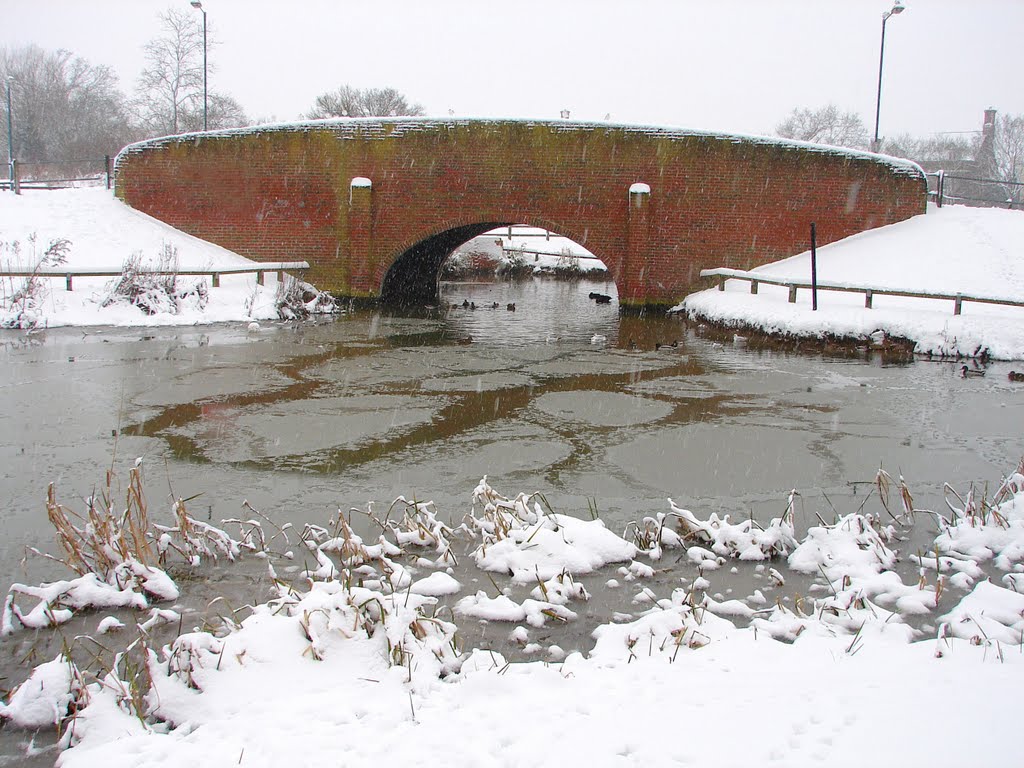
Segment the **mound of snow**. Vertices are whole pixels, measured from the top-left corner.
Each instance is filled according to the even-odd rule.
[[[872,309],[865,308],[863,293],[818,292],[818,310],[812,312],[810,290],[799,290],[796,304],[788,303],[788,287],[761,284],[757,295],[750,294],[748,281],[730,280],[723,291],[712,289],[693,294],[672,310],[717,323],[755,328],[774,334],[820,337],[827,335],[868,339],[874,331],[915,340],[920,353],[973,355],[987,349],[989,356],[1000,359],[1024,359],[1024,308],[964,302],[962,315],[953,316],[953,301],[875,295]],[[961,293],[1024,300],[1024,263],[1019,246],[1024,240],[1024,211],[946,206],[895,224],[875,229],[820,247],[817,252],[817,280],[917,292]],[[810,279],[810,252],[754,269],[767,276]]]

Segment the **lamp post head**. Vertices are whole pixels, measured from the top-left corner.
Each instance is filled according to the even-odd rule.
[[[896,0],[896,1],[891,9],[883,14],[883,22],[893,15],[897,15],[903,12],[906,8],[900,0]]]
[[[194,8],[201,10],[202,10],[202,4],[200,0],[190,0],[190,5]],[[902,11],[902,6],[901,9]]]

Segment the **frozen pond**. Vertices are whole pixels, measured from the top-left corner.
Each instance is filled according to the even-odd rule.
[[[67,503],[82,499],[103,481],[104,468],[144,457],[151,503],[157,505],[172,490],[218,519],[235,515],[244,499],[278,520],[321,521],[336,509],[388,503],[399,494],[433,499],[444,513],[460,518],[482,474],[507,495],[541,489],[559,512],[586,516],[590,498],[612,528],[665,508],[667,496],[699,513],[777,514],[790,488],[800,489],[807,509],[823,505],[823,492],[840,511],[856,506],[879,466],[904,475],[924,505],[937,500],[943,482],[995,481],[1020,457],[1024,398],[997,365],[986,378],[963,380],[952,362],[884,366],[878,359],[837,359],[748,350],[741,339],[725,343],[702,338],[674,319],[619,317],[614,305],[595,305],[586,293],[614,288],[598,283],[537,282],[445,285],[446,309],[412,318],[360,312],[331,322],[265,328],[257,334],[232,326],[158,330],[56,330],[29,336],[5,332],[0,338],[2,497],[7,527],[0,549],[0,579],[25,578],[19,563],[27,545],[48,549],[53,541],[42,503],[49,481]],[[468,298],[478,309],[461,309]]]
[[[710,512],[763,519],[782,514],[790,488],[801,491],[796,523],[801,532],[821,514],[856,511],[880,466],[907,479],[918,506],[942,508],[942,484],[994,483],[1021,458],[1024,389],[1007,381],[1008,366],[993,366],[986,378],[961,379],[955,363],[883,364],[878,358],[823,358],[750,350],[741,339],[713,341],[667,317],[620,317],[614,305],[595,305],[587,293],[615,291],[610,284],[537,282],[445,284],[443,308],[414,317],[360,311],[329,322],[266,327],[256,334],[237,326],[154,330],[82,329],[0,335],[0,453],[0,496],[6,527],[0,543],[0,580],[33,582],[65,575],[38,557],[21,564],[27,545],[51,552],[56,544],[43,507],[47,483],[55,482],[59,499],[73,508],[102,484],[106,468],[123,469],[142,456],[152,516],[163,514],[170,496],[188,498],[193,515],[214,520],[240,515],[243,499],[279,523],[324,523],[337,509],[384,510],[397,495],[433,500],[444,518],[458,521],[469,508],[471,492],[483,475],[504,495],[541,490],[555,511],[588,519],[594,510],[617,533],[633,520],[668,510],[667,498],[705,518]],[[583,580],[595,597],[584,610],[594,623],[629,609],[629,594],[604,586],[614,571]],[[218,571],[241,604],[260,596],[262,565]],[[1,688],[10,686],[27,648],[24,637],[4,642]],[[752,587],[753,571],[718,577],[714,588],[743,598]],[[216,588],[208,582],[182,590],[197,606],[210,600]],[[694,577],[683,564],[666,564],[663,581]],[[467,644],[480,642],[486,630],[466,621]],[[562,646],[585,645],[585,621]]]

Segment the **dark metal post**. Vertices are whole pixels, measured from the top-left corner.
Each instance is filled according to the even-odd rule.
[[[876,152],[880,149],[879,135],[880,109],[883,66],[886,22],[890,16],[901,13],[905,8],[899,0],[896,0],[892,9],[883,14],[881,36],[876,106],[876,111],[874,137],[871,146],[872,152]]]
[[[877,152],[879,148],[879,139],[880,107],[884,53],[885,31],[888,14],[884,14],[882,20],[882,26],[879,65],[876,106],[876,113],[874,135],[871,148],[873,152]]]
[[[816,225],[812,221],[811,226],[811,272],[812,294],[812,311],[817,311],[817,281],[816,258]]]
[[[106,189],[110,190],[111,186],[111,159],[109,155],[106,155],[104,159],[105,161],[105,177]]]

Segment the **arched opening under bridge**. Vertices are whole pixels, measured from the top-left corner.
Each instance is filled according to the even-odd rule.
[[[603,283],[613,280],[605,263],[576,240],[545,228],[513,223],[486,222],[455,227],[421,240],[401,253],[384,275],[381,290],[381,302],[394,306],[417,306],[439,303],[439,284],[447,280],[512,278],[519,279],[596,279]],[[607,288],[593,292],[607,303],[609,295]]]

